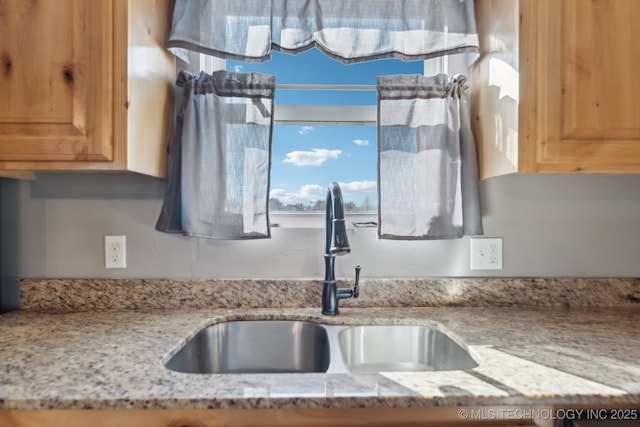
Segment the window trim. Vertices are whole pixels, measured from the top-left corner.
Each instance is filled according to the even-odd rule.
[[[319,229],[325,227],[325,212],[269,212],[270,226],[274,229]],[[356,227],[354,223],[377,223],[378,219],[377,212],[367,213],[351,213],[345,212],[345,221],[348,230],[366,230],[373,229],[377,230],[377,226]]]
[[[301,125],[360,125],[375,126],[377,122],[377,106],[373,105],[339,105],[277,104],[274,109],[274,124]]]

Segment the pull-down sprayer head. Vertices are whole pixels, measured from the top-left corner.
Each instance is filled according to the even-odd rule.
[[[341,190],[338,183],[332,182],[327,188],[326,211],[326,240],[325,255],[344,255],[350,253],[350,249],[349,245],[344,217],[344,205]]]

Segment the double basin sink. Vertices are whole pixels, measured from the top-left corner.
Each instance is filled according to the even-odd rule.
[[[211,325],[201,330],[184,344],[165,364],[168,369],[184,373],[354,373],[399,371],[435,371],[472,369],[478,365],[466,350],[447,335],[437,329],[415,325],[380,325],[348,326],[326,325],[303,321],[283,320],[260,320],[256,321],[232,321]]]

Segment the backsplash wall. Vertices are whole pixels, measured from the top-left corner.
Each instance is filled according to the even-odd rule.
[[[165,181],[134,174],[84,173],[40,173],[34,182],[2,180],[2,224],[16,242],[3,242],[3,263],[11,263],[10,273],[19,277],[36,278],[322,278],[323,272],[324,229],[272,229],[272,239],[245,241],[217,241],[157,233],[154,226],[161,207]],[[481,182],[485,237],[503,237],[504,269],[500,271],[474,271],[469,269],[468,238],[445,241],[400,241],[376,240],[375,229],[359,229],[350,234],[352,254],[337,259],[336,275],[351,278],[355,264],[361,264],[363,278],[374,277],[567,276],[627,277],[640,276],[640,175],[512,175]],[[107,234],[125,234],[127,238],[127,270],[104,269],[103,237]]]

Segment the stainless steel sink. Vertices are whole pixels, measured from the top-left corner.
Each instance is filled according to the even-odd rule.
[[[183,346],[165,365],[168,369],[185,373],[281,373],[326,372],[330,363],[330,348],[326,329],[322,325],[300,321],[231,321],[210,326],[200,331]]]
[[[340,347],[346,368],[352,372],[409,371],[434,371],[471,369],[478,365],[465,350],[449,337],[440,331],[422,326],[400,325],[368,325],[350,327],[341,331],[339,335]]]
[[[376,325],[354,326],[325,325],[302,321],[276,320],[233,321],[212,325],[201,330],[170,358],[165,365],[168,369],[184,373],[329,373],[403,371],[431,371],[472,369],[478,365],[464,349],[444,333],[424,326],[396,325]]]

